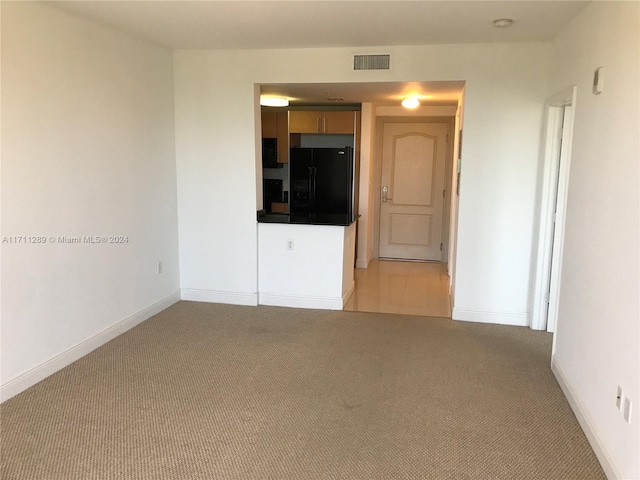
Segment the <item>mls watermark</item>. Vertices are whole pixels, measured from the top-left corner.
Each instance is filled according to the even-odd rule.
[[[19,235],[15,236],[2,236],[2,244],[40,245],[45,244],[67,244],[71,245],[84,244],[129,244],[129,236],[125,235],[92,235],[70,236],[60,235],[56,236],[36,235]]]

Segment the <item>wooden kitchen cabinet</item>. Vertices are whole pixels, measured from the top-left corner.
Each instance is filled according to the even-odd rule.
[[[262,138],[277,138],[277,116],[276,112],[262,112],[261,116],[262,128]]]
[[[291,111],[289,115],[290,117],[290,122],[289,129],[290,133],[320,133],[318,131],[321,119],[321,112],[311,111]]]
[[[289,133],[313,133],[336,134],[354,134],[355,115],[353,111],[296,111],[289,111]]]
[[[272,202],[271,205],[271,212],[274,213],[288,213],[289,211],[289,207],[288,203],[280,202]]]
[[[355,120],[354,116],[355,112],[351,111],[325,111],[323,114],[324,133],[341,134],[354,134],[354,130]]]
[[[261,117],[262,127],[262,138],[277,138],[277,163],[288,163],[289,146],[288,119],[288,112],[286,111],[273,112],[269,111],[262,111]]]

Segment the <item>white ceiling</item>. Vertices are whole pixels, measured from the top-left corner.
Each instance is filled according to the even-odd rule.
[[[56,1],[59,6],[76,14],[173,48],[251,49],[405,45],[462,43],[548,41],[589,2],[582,1],[485,1],[481,0],[469,1],[326,1],[309,0],[287,1],[193,1],[189,0],[151,1],[84,0],[80,1]],[[494,18],[513,18],[515,24],[509,29],[496,29],[491,25]]]
[[[480,0],[412,1],[321,1],[313,0],[279,1],[266,0],[260,1],[161,0],[145,1],[97,0],[63,1],[51,2],[70,13],[174,49],[262,49],[336,47],[362,47],[433,44],[541,41],[550,41],[589,2],[583,1],[521,1],[517,0],[487,1]],[[389,101],[411,90],[430,93],[434,96],[425,102],[448,103],[457,99],[462,84],[458,82],[426,82],[412,85],[391,83],[327,85],[278,85],[264,86],[263,91],[288,95],[300,103],[327,103],[326,96],[342,96],[346,103],[359,103],[363,101]],[[492,21],[498,18],[510,18],[514,20],[513,26],[506,29],[494,29]]]

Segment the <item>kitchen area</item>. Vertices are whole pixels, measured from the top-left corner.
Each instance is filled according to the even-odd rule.
[[[353,291],[358,200],[360,106],[333,108],[307,108],[298,106],[288,108],[262,107],[261,118],[263,193],[263,208],[257,212],[259,247],[259,303],[265,305],[341,310]]]
[[[261,119],[262,133],[263,210],[267,213],[305,213],[304,203],[308,203],[310,192],[302,184],[308,176],[305,170],[309,168],[321,168],[319,180],[330,184],[337,180],[336,176],[350,177],[343,180],[344,190],[333,193],[350,196],[353,202],[352,206],[357,207],[357,182],[353,182],[357,175],[357,165],[359,158],[359,148],[355,148],[359,128],[359,110],[300,110],[288,109],[284,111],[275,107],[262,107]],[[350,149],[350,152],[334,153],[347,156],[334,165],[333,171],[322,172],[322,166],[329,165],[332,149]],[[309,149],[314,149],[317,157],[322,156],[322,160],[313,161],[313,152]],[[322,183],[315,188],[327,190],[327,186]],[[318,200],[322,201],[326,196],[319,196]]]

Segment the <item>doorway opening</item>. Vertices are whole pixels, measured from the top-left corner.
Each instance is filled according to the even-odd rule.
[[[575,100],[577,88],[573,87],[547,100],[544,143],[544,154],[542,168],[538,236],[538,241],[532,297],[531,319],[530,324],[532,329],[555,332],[559,303],[562,259],[566,208],[567,199]]]
[[[451,191],[453,183],[456,107],[450,116],[416,116],[412,117],[400,116],[376,117],[375,130],[375,146],[372,166],[374,173],[370,186],[373,207],[374,259],[356,270],[356,290],[344,309],[348,310],[386,312],[450,318],[452,305],[450,295],[451,281],[448,270],[450,217],[451,213]]]
[[[377,137],[380,174],[378,213],[378,258],[441,262],[447,259],[447,251],[444,246],[448,244],[449,208],[451,177],[453,158],[450,137],[453,138],[453,119],[431,118],[422,119],[404,118],[383,118],[378,121]]]
[[[378,117],[376,124],[376,174],[373,191],[378,193],[375,197],[374,247],[377,258],[391,260],[446,262],[448,258],[452,175],[454,168],[454,131],[455,117]]]

